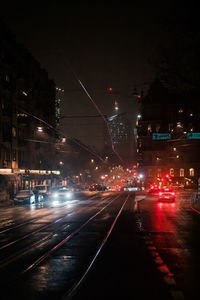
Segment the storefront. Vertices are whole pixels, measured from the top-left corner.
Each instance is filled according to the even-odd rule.
[[[0,173],[0,202],[2,202],[8,200],[12,200],[14,196],[17,192],[21,186],[21,176],[17,175],[18,174],[10,173],[4,174]]]

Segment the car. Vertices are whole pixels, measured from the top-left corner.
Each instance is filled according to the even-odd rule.
[[[42,200],[40,199],[46,200],[49,195],[50,195],[50,191],[51,187],[47,185],[36,185],[33,190],[33,191],[38,199],[38,200]]]
[[[169,202],[175,202],[175,196],[176,194],[174,190],[170,188],[165,188],[161,189],[158,195],[159,201],[166,202],[164,201]]]
[[[114,190],[117,191],[121,191],[122,190],[122,186],[118,184],[117,183],[114,187]]]
[[[55,187],[53,188],[50,196],[51,200],[52,201],[54,205],[63,203],[64,202],[73,198],[73,192],[71,188],[67,186],[58,186],[60,187]]]
[[[34,204],[36,202],[35,197],[35,195],[32,190],[21,190],[15,195],[14,200],[14,205],[25,204]]]
[[[98,184],[91,184],[89,187],[89,191],[105,191],[107,189],[106,186],[105,186]]]
[[[149,194],[156,195],[160,194],[159,193],[162,189],[160,186],[156,185],[152,185],[149,190]]]

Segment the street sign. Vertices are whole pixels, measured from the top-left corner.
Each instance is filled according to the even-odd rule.
[[[194,133],[187,133],[187,139],[200,139],[200,133],[198,132]]]
[[[162,140],[171,139],[171,133],[153,133],[152,138],[154,140]]]
[[[27,176],[22,178],[25,180],[31,180],[32,178]]]

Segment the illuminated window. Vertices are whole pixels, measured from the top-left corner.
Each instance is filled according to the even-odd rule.
[[[28,96],[28,94],[24,91],[22,91],[22,93],[24,96]]]
[[[194,176],[194,168],[190,168],[189,170],[189,174],[190,176]]]
[[[179,128],[183,128],[183,126],[181,122],[177,122],[177,127]]]
[[[12,136],[15,137],[16,137],[16,128],[14,127],[12,127]]]
[[[172,176],[173,178],[174,174],[174,169],[172,167],[170,170],[170,176]]]
[[[180,177],[184,177],[184,169],[182,167],[180,170]]]

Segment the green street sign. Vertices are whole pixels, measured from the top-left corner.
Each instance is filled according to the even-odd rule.
[[[187,133],[187,139],[200,139],[200,133],[196,132],[198,133]]]
[[[152,135],[152,139],[155,140],[162,140],[171,139],[171,133],[153,133]]]

